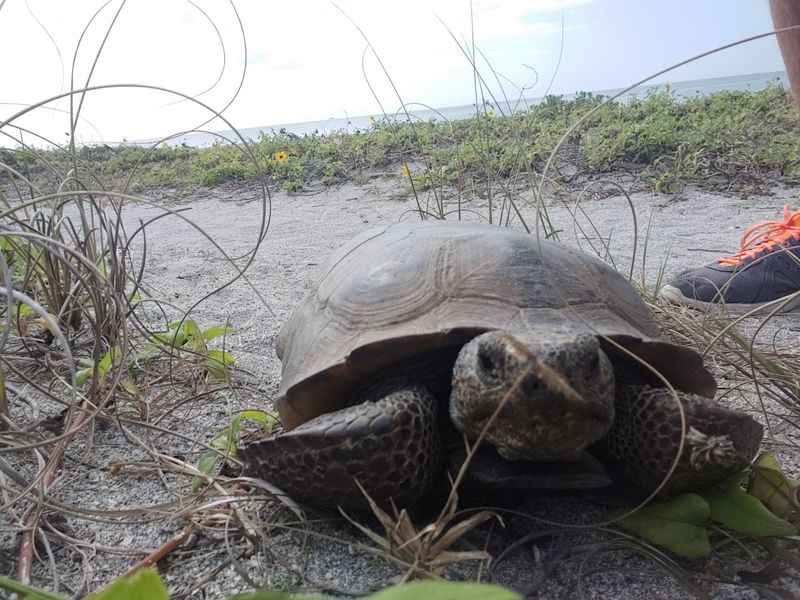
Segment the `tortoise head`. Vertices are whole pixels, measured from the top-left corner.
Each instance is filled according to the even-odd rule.
[[[502,331],[492,331],[478,336],[463,346],[454,365],[450,412],[453,423],[471,439],[476,439],[499,405],[503,404],[485,437],[505,458],[541,461],[574,460],[589,445],[606,434],[614,419],[614,375],[611,363],[594,335],[553,332],[514,334]]]

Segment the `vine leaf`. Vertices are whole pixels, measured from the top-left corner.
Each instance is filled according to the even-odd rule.
[[[691,558],[708,556],[711,551],[708,533],[706,526],[711,515],[711,509],[707,501],[697,494],[687,493],[662,502],[655,502],[618,522],[620,526],[636,533],[648,541],[668,549],[678,555]]]

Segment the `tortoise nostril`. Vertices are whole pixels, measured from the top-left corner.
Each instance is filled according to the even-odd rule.
[[[540,381],[538,377],[531,376],[524,379],[522,385],[524,393],[529,396],[533,394],[539,390],[540,386]]]
[[[499,358],[496,352],[493,352],[491,347],[481,345],[478,350],[478,363],[481,370],[491,376],[497,376],[501,366]]]
[[[491,357],[485,352],[479,352],[478,357],[479,363],[482,370],[489,372],[493,372],[495,369],[495,365]]]

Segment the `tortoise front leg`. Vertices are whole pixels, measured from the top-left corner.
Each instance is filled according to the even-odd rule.
[[[669,482],[662,490],[661,495],[699,490],[720,482],[748,466],[758,452],[764,428],[749,415],[725,408],[713,400],[694,394],[678,391],[677,395],[683,407],[686,419],[686,432],[682,454]],[[656,388],[645,385],[621,385],[616,392],[616,418],[605,440],[609,454],[619,462],[627,478],[633,483],[649,492],[655,489],[667,475],[680,446],[682,430],[680,413],[673,394],[667,388]]]
[[[356,479],[379,505],[388,506],[391,498],[399,508],[413,504],[428,491],[443,465],[443,459],[437,423],[436,399],[425,387],[408,383],[366,394],[356,405],[323,415],[280,435],[248,444],[238,452],[244,463],[245,474],[261,478],[279,487],[295,500],[313,505],[367,508],[368,503],[356,484]]]

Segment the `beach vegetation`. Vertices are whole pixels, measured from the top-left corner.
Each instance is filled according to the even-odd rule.
[[[173,184],[213,185],[262,177],[286,191],[295,192],[320,184],[328,186],[362,179],[366,171],[398,172],[404,162],[423,165],[413,173],[417,191],[443,185],[479,186],[489,179],[518,177],[541,172],[556,143],[575,122],[604,101],[602,96],[582,92],[571,99],[549,95],[541,102],[509,115],[487,110],[465,120],[418,122],[375,119],[369,130],[298,136],[284,132],[263,132],[252,145],[253,157],[240,146],[221,142],[202,148],[163,145],[153,148],[134,146],[91,146],[80,148],[77,155],[104,176],[123,178],[135,174],[132,180],[139,187]],[[679,192],[686,184],[746,191],[770,179],[797,182],[800,176],[800,116],[782,88],[775,86],[759,91],[726,91],[683,99],[667,88],[649,93],[644,97],[614,101],[601,106],[570,137],[554,161],[554,178],[565,180],[560,174],[569,166],[577,167],[585,178],[624,169],[634,174],[642,185],[661,193]],[[0,160],[26,174],[37,166],[30,152],[4,150]],[[51,150],[45,154],[52,163],[70,159],[67,151]]]

